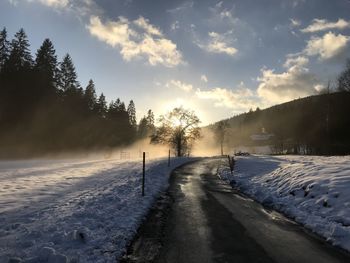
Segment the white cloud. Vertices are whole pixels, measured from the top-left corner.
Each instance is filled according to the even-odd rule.
[[[164,85],[168,88],[171,88],[181,90],[186,92],[187,97],[186,101],[189,100],[195,101],[200,104],[207,105],[206,101],[211,101],[215,107],[218,107],[232,109],[236,113],[249,110],[249,109],[260,105],[260,100],[257,96],[255,92],[245,87],[243,81],[234,89],[219,87],[214,87],[207,90],[201,89],[203,88],[195,87],[191,84],[187,83],[177,80],[170,80]]]
[[[316,93],[320,86],[321,85],[318,80],[314,74],[310,73],[308,69],[301,65],[305,65],[306,61],[302,58],[298,58],[293,61],[292,60],[286,61],[285,66],[291,65],[286,72],[280,73],[276,73],[270,69],[262,69],[261,72],[262,76],[257,79],[260,83],[257,90],[258,96],[264,100],[270,103],[280,103],[292,100],[297,98],[302,97],[308,96]]]
[[[244,81],[240,81],[240,83],[236,86],[240,89],[246,89],[246,87]]]
[[[230,45],[229,41],[226,40],[225,35],[221,35],[215,32],[209,32],[208,34],[210,38],[208,43],[205,46],[201,43],[197,43],[198,46],[203,49],[209,52],[214,53],[221,53],[226,54],[230,56],[234,56],[238,51],[237,49]]]
[[[208,17],[208,22],[210,25],[225,28],[229,27],[229,28],[234,26],[236,29],[241,26],[243,26],[243,21],[242,21],[237,17],[233,15],[233,6],[231,9],[223,8],[223,1],[222,1],[218,3],[213,7],[209,7],[209,10],[211,14],[209,18]]]
[[[67,7],[70,2],[70,0],[25,0],[28,2],[35,2],[40,3],[47,6],[51,7],[62,8]],[[9,0],[10,3],[16,5],[21,1],[18,0]]]
[[[218,1],[212,6],[208,7],[209,14],[208,14],[206,19],[197,21],[198,23],[198,29],[194,28],[191,30],[193,37],[193,43],[204,50],[211,53],[224,54],[233,57],[253,48],[253,43],[257,43],[257,34],[253,28],[243,19],[238,18],[238,15],[235,15],[236,11],[235,6],[232,2]],[[238,47],[239,43],[245,43],[243,48]],[[204,35],[204,28],[207,28],[208,33]]]
[[[350,37],[340,34],[336,35],[331,32],[327,32],[324,36],[320,37],[313,37],[307,42],[307,46],[304,51],[307,55],[312,56],[316,55],[322,60],[330,59],[341,56],[343,54],[347,47]]]
[[[60,7],[64,7],[68,5],[69,1],[70,0],[39,0],[39,2],[48,6]]]
[[[257,78],[259,83],[257,91],[257,95],[261,98],[264,104],[270,104],[280,103],[315,94],[324,88],[322,84],[315,74],[311,73],[307,67],[309,60],[308,56],[316,56],[321,60],[328,60],[342,57],[347,48],[350,37],[339,34],[337,35],[331,32],[329,32],[320,37],[315,36],[310,38],[305,49],[301,52],[287,55],[287,59],[283,65],[286,69],[285,72],[279,73],[275,73],[274,70],[263,68],[261,71],[261,76]]]
[[[98,7],[94,0],[39,0],[9,0],[9,2],[15,5],[25,2],[42,4],[55,10],[56,11],[62,11],[74,13],[72,14],[79,19],[93,14],[97,15],[98,14],[102,14],[103,10],[102,9]]]
[[[311,33],[321,31],[333,29],[337,29],[341,30],[342,29],[349,28],[350,26],[350,21],[347,21],[343,19],[338,19],[338,21],[336,22],[329,22],[328,20],[324,19],[314,19],[310,25],[303,29],[301,29],[301,32],[307,33]]]
[[[100,18],[96,16],[91,16],[89,25],[87,27],[91,35],[95,36],[100,40],[115,48],[118,48],[123,58],[127,61],[140,57],[145,57],[150,65],[163,65],[169,67],[173,67],[181,63],[182,63],[182,55],[180,51],[178,51],[177,46],[171,40],[164,38],[160,30],[149,23],[149,21],[141,17],[131,23],[127,18],[121,17],[116,21],[101,22]],[[141,27],[144,32],[139,31]]]
[[[205,91],[198,88],[195,93],[198,98],[208,100],[214,101],[214,106],[219,107],[224,107],[232,109],[236,111],[246,111],[251,108],[256,107],[257,103],[253,93],[250,89],[246,88],[240,88],[235,90],[231,89],[228,89],[220,87],[215,87]]]
[[[206,83],[208,82],[208,80],[207,76],[203,74],[203,76],[202,74],[200,79],[202,79],[200,80]]]
[[[171,9],[167,10],[167,12],[175,14],[175,13],[180,12],[184,10],[185,10],[189,9],[193,7],[194,3],[193,1],[189,1],[185,2],[179,6],[173,9]]]
[[[95,36],[99,39],[104,41],[111,46],[115,46],[119,44],[123,46],[130,42],[130,36],[134,35],[135,37],[136,32],[129,28],[128,21],[127,19],[121,17],[118,22],[114,22],[110,21],[105,24],[102,23],[99,17],[94,16],[90,18],[90,23],[88,27],[90,33]],[[133,41],[130,45],[137,45]]]
[[[291,18],[290,20],[291,22],[290,26],[293,27],[299,27],[301,25],[301,21],[296,19]]]
[[[300,67],[307,65],[309,63],[309,59],[306,57],[302,56],[299,56],[295,57],[288,57],[286,61],[283,66],[286,68],[290,68],[292,66],[296,65]]]
[[[162,34],[159,29],[149,23],[149,20],[144,18],[145,17],[140,16],[137,20],[134,21],[134,24],[145,30],[148,34],[158,36],[162,36]]]
[[[182,90],[186,92],[189,92],[193,90],[193,86],[190,84],[185,83],[178,80],[170,80],[170,81],[166,83],[166,87],[171,88],[176,88]]]

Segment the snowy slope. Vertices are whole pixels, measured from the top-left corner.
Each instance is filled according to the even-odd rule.
[[[146,167],[146,197],[141,197],[142,164],[140,160],[131,162],[116,160],[48,160],[14,161],[0,162],[0,262],[6,262],[17,257],[25,262],[115,262],[135,233],[141,221],[159,192],[167,187],[169,172],[175,167],[189,161],[189,157],[172,160],[172,168],[167,168],[167,159],[160,159],[148,161]]]
[[[291,156],[272,157],[254,156],[248,157],[239,157],[238,156],[233,177],[226,167],[219,170],[219,174],[223,179],[228,181],[239,188],[245,193],[262,203],[282,212],[313,231],[324,237],[333,244],[350,251],[350,156],[340,157]]]

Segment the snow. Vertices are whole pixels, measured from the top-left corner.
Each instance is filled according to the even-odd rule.
[[[223,165],[219,170],[219,176],[233,185],[252,198],[285,214],[289,217],[302,224],[309,229],[325,238],[331,243],[344,249],[350,251],[350,156],[336,157],[302,156],[250,156],[246,157],[236,157],[236,163],[233,175]]]
[[[189,158],[172,159],[171,168],[167,168],[167,159],[146,160],[145,198],[141,196],[142,167],[142,160],[127,161],[112,159],[83,160],[78,159],[60,160],[0,161],[0,262],[47,262],[51,263],[78,262],[115,262],[121,255],[136,232],[138,227],[146,215],[148,210],[162,190],[166,189],[170,172],[174,168],[193,159]]]

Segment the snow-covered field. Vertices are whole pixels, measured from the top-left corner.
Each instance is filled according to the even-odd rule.
[[[0,262],[19,262],[116,262],[116,258],[120,256],[134,235],[139,225],[158,194],[167,187],[169,173],[174,168],[192,159],[186,158],[173,159],[169,169],[166,158],[148,161],[146,165],[146,197],[141,197],[142,160],[132,161],[124,161],[112,159],[86,160],[42,160],[20,161],[0,161]]]
[[[247,157],[236,157],[236,165],[233,175],[225,168],[219,169],[219,175],[225,180],[229,181],[233,186],[237,187],[243,192],[260,202],[277,210],[282,212],[328,240],[332,244],[343,248],[350,251],[350,156],[338,157],[292,156],[280,156],[276,157],[268,156],[249,156]]]

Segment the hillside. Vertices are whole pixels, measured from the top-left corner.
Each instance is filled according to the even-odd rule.
[[[317,95],[295,100],[268,108],[263,110],[257,109],[253,111],[235,116],[227,120],[230,126],[227,132],[225,142],[226,146],[230,148],[240,145],[261,145],[268,144],[272,146],[274,153],[316,154],[350,154],[350,119],[349,115],[350,109],[350,92],[338,92],[336,93]],[[262,134],[262,130],[267,134],[273,135],[269,141],[253,141],[250,136],[254,134]]]

